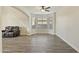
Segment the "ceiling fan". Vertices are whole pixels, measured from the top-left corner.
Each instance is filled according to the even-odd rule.
[[[45,11],[49,12],[51,7],[50,6],[46,7],[48,6],[41,6],[41,11]]]

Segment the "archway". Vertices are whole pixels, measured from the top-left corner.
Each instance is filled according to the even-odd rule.
[[[29,31],[29,16],[21,10],[15,7],[3,7],[2,14],[2,29],[3,29],[7,26],[19,26],[21,31],[21,35],[27,35]]]

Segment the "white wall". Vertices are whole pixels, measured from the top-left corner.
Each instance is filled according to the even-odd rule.
[[[56,34],[60,37],[70,45],[79,52],[79,7],[58,7],[61,9],[57,10],[56,15],[57,13],[56,18]]]
[[[19,26],[21,31],[21,35],[27,35],[29,31],[29,19],[28,15],[23,14],[22,12],[12,7],[3,7],[2,16],[2,29],[3,29],[7,26]]]

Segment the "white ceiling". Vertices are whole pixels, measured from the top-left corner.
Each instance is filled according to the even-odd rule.
[[[40,12],[41,10],[40,11],[41,7],[42,6],[17,6],[15,7],[21,10],[25,13],[28,14],[29,17],[31,13],[36,12]],[[53,6],[50,7],[52,7],[50,11],[51,12],[55,12],[56,10],[57,9]]]

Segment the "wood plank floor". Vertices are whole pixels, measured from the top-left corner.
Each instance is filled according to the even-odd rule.
[[[11,38],[3,38],[2,41],[2,46],[3,50],[2,48],[3,52],[4,53],[76,53],[76,51],[71,47],[63,41],[61,40],[63,39],[61,39],[55,35],[45,34],[33,34],[35,35],[27,36],[22,36]]]

